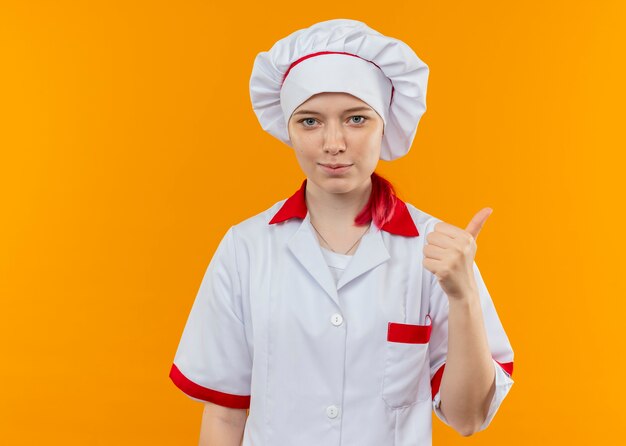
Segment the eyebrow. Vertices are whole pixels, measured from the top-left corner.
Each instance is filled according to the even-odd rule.
[[[363,111],[374,111],[370,108],[362,106],[356,107],[345,110],[344,113],[350,112]],[[293,115],[305,114],[320,115],[321,113],[314,111],[304,110],[300,110],[296,112]]]

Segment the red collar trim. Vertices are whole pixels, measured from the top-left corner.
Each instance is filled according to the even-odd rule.
[[[385,224],[381,229],[393,234],[405,236],[419,236],[419,233],[411,216],[405,202],[397,198],[392,219]],[[308,212],[305,199],[305,194],[307,178],[302,183],[300,188],[290,197],[288,198],[268,224],[278,223],[293,218],[304,219]]]

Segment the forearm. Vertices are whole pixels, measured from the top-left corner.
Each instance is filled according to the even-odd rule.
[[[200,434],[199,446],[240,446],[242,442],[245,425],[247,417],[247,411],[239,409],[229,409],[207,405],[204,410]]]
[[[473,290],[464,298],[450,298],[448,320],[448,352],[440,389],[441,404],[440,408],[449,424],[463,435],[470,435],[480,427],[485,419],[495,391],[495,372],[486,334],[478,292]]]

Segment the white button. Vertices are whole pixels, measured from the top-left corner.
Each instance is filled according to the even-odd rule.
[[[326,410],[327,416],[330,418],[335,418],[338,416],[339,410],[337,406],[333,405],[329,406],[328,406]]]
[[[331,323],[336,326],[337,326],[341,325],[343,321],[343,316],[342,318],[341,314],[336,313],[331,316]]]

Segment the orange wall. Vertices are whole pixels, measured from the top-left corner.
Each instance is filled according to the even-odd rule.
[[[434,419],[434,445],[549,445],[624,444],[624,297],[624,134],[626,10],[624,1],[429,2],[421,1],[371,2],[240,2],[68,1],[3,1],[0,5],[0,346],[0,443],[14,445],[196,445],[203,405],[186,398],[170,381],[167,373],[204,270],[227,227],[263,210],[294,192],[304,177],[291,150],[261,129],[250,105],[248,83],[254,57],[290,32],[322,20],[344,17],[361,20],[381,32],[406,41],[431,68],[426,111],[409,155],[391,163],[381,161],[378,171],[394,182],[401,197],[434,216],[464,228],[476,211],[487,205],[495,210],[481,231],[476,258],[515,351],[515,384],[489,429],[466,439]]]

